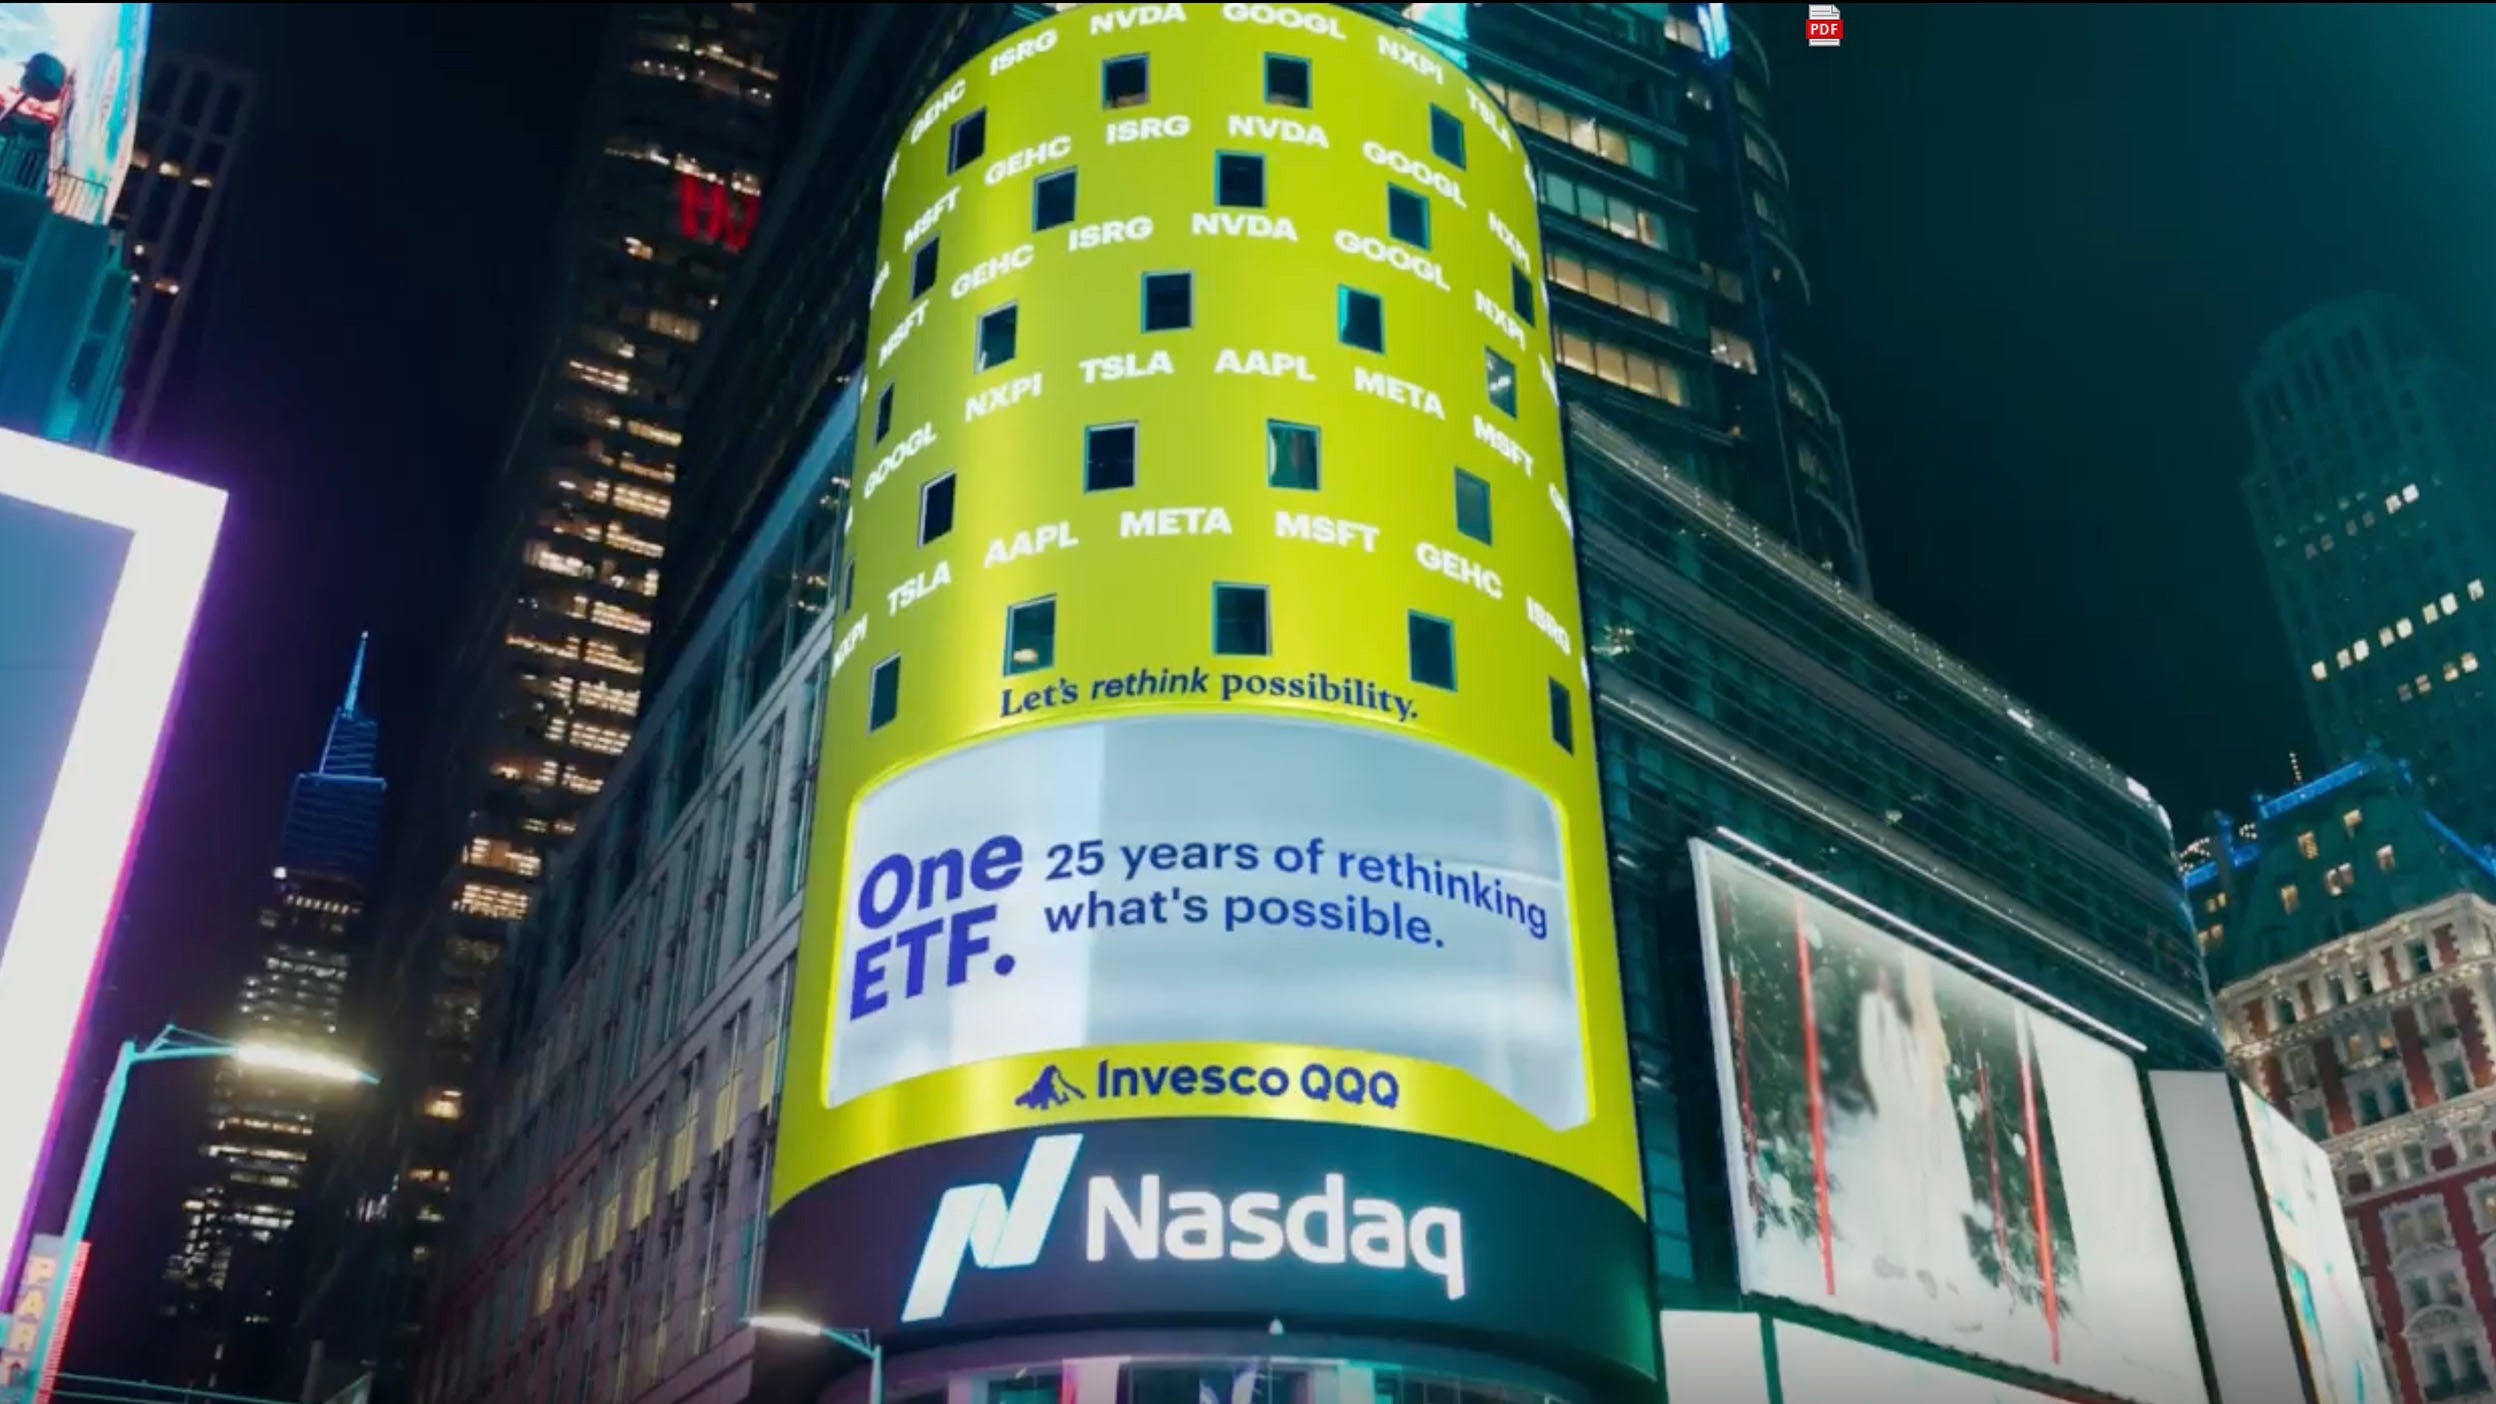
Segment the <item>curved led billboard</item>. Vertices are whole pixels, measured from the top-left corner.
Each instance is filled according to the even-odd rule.
[[[1515,131],[1472,81],[1417,39],[1343,9],[1263,5],[1085,6],[1023,31],[967,64],[917,112],[889,169],[832,672],[765,1301],[921,1341],[964,1332],[1112,1322],[1301,1319],[1466,1337],[1646,1373],[1654,1367],[1639,1176],[1531,173]]]
[[[1943,956],[1718,847],[1693,840],[1742,1286],[2068,1381],[2107,1396],[2149,1404],[2203,1404],[2207,1393],[2136,1066],[2123,1052],[1985,981]]]

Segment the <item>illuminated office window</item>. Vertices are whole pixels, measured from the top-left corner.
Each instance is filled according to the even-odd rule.
[[[983,155],[985,147],[985,109],[979,109],[957,120],[950,129],[948,173],[956,172]]]
[[[1149,59],[1142,55],[1129,55],[1104,60],[1102,67],[1102,95],[1104,108],[1115,109],[1144,105],[1149,99]]]
[[[1146,273],[1142,280],[1142,324],[1145,332],[1188,329],[1192,324],[1192,274],[1185,272]]]
[[[1338,321],[1339,339],[1343,344],[1374,352],[1383,352],[1383,312],[1381,300],[1374,294],[1344,286],[1338,286]]]
[[[1004,673],[1009,676],[1049,668],[1054,665],[1055,620],[1055,598],[1051,595],[1009,606],[1007,617]]]
[[[1465,131],[1462,121],[1452,113],[1433,104],[1430,108],[1430,142],[1432,151],[1438,158],[1459,169],[1466,168]]]
[[[931,236],[912,256],[911,298],[915,300],[933,288],[938,278],[939,238]]]
[[[1136,483],[1137,451],[1137,425],[1127,424],[1087,427],[1085,441],[1084,491],[1089,492],[1130,488]]]
[[[956,474],[948,472],[930,481],[922,490],[918,541],[923,546],[950,534],[954,521]]]
[[[1311,100],[1311,73],[1309,60],[1302,57],[1268,53],[1264,60],[1265,99],[1269,104],[1301,108],[1309,108]]]
[[[1317,427],[1270,419],[1267,423],[1267,478],[1269,487],[1314,491],[1320,485],[1320,433]]]
[[[871,676],[867,729],[872,732],[891,722],[897,712],[901,660],[897,654],[877,663]]]
[[[1214,585],[1214,652],[1219,655],[1242,656],[1264,656],[1270,653],[1268,591],[1263,585],[1225,584]]]
[[[1455,689],[1456,679],[1452,623],[1446,619],[1411,610],[1408,614],[1408,645],[1411,679],[1417,683],[1449,690]]]
[[[1014,302],[981,315],[978,324],[974,371],[982,372],[1013,361],[1016,352],[1018,325],[1018,306]]]
[[[1429,202],[1424,195],[1390,183],[1387,188],[1388,210],[1388,230],[1391,237],[1421,250],[1429,250],[1431,241]]]
[[[1490,490],[1486,480],[1458,467],[1454,472],[1455,523],[1459,533],[1487,545],[1493,542]]]
[[[1216,203],[1221,206],[1239,208],[1263,208],[1266,202],[1264,157],[1249,153],[1217,152]]]
[[[1071,223],[1076,218],[1077,172],[1071,169],[1036,177],[1034,181],[1033,226],[1035,231],[1043,231]]]

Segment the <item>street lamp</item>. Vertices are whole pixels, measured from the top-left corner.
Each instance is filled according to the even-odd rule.
[[[378,1079],[365,1069],[317,1050],[263,1041],[228,1042],[169,1024],[144,1045],[123,1041],[91,1136],[63,1234],[67,1254],[83,1241],[132,1068],[141,1063],[192,1059],[230,1058],[246,1067],[337,1083],[377,1084]],[[31,1400],[38,1390],[53,1345],[61,1296],[57,1291],[48,1297],[25,1377],[25,1398]]]
[[[801,1317],[778,1313],[765,1313],[748,1317],[747,1324],[760,1331],[776,1334],[818,1338],[831,1341],[868,1360],[870,1376],[867,1404],[883,1404],[882,1346],[873,1341],[867,1332],[830,1327]]]

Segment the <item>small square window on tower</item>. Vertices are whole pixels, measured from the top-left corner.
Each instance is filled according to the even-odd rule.
[[[1007,610],[1006,653],[1003,672],[1009,676],[1054,667],[1055,618],[1055,597],[1049,596],[1014,604]]]
[[[949,142],[948,173],[956,172],[980,157],[985,150],[985,110],[979,109],[957,120],[950,130]]]
[[[1383,306],[1377,295],[1341,285],[1338,291],[1338,321],[1339,339],[1343,344],[1374,352],[1383,352]]]
[[[1076,217],[1077,176],[1076,170],[1068,169],[1036,177],[1033,186],[1033,227],[1036,233],[1071,223]]]
[[[981,316],[977,329],[977,342],[974,371],[982,372],[1013,361],[1016,351],[1018,328],[1018,304],[1008,303]]]
[[[1263,208],[1266,202],[1265,163],[1261,155],[1251,153],[1217,152],[1217,178],[1216,203],[1222,207],[1243,208]]]
[[[1265,57],[1265,100],[1270,104],[1305,109],[1311,105],[1311,73],[1309,60],[1302,57],[1268,53]]]
[[[1267,423],[1267,478],[1269,486],[1297,490],[1316,490],[1320,480],[1320,435],[1317,427],[1270,419]]]
[[[1456,115],[1433,104],[1430,108],[1430,139],[1432,151],[1438,158],[1459,169],[1466,166],[1464,124]]]
[[[1270,653],[1268,591],[1263,585],[1219,584],[1214,585],[1214,652],[1218,655],[1241,656],[1264,656]]]
[[[1111,109],[1141,106],[1149,100],[1149,58],[1143,55],[1128,55],[1105,60],[1102,67],[1103,107]]]
[[[1187,272],[1146,273],[1142,279],[1142,329],[1147,332],[1188,329],[1192,324],[1192,274]]]
[[[1394,239],[1425,251],[1430,247],[1430,210],[1428,198],[1416,192],[1391,183],[1387,188],[1389,233]]]
[[[1084,490],[1088,492],[1116,490],[1131,487],[1136,483],[1137,425],[1128,423],[1088,427],[1086,431],[1085,446]]]
[[[1408,613],[1408,642],[1411,679],[1418,684],[1451,690],[1457,686],[1452,623],[1448,620],[1416,611]]]

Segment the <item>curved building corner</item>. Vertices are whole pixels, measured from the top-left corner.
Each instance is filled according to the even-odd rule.
[[[873,1331],[896,1392],[987,1373],[1055,1380],[1060,1399],[1315,1397],[1397,1375],[1496,1392],[1584,1397],[1655,1373],[1646,1237],[1533,178],[1518,132],[1474,79],[1417,39],[1347,9],[1262,5],[1083,7],[1022,31],[967,63],[915,114],[889,167],[823,741],[818,837],[798,963],[762,1308]]]

